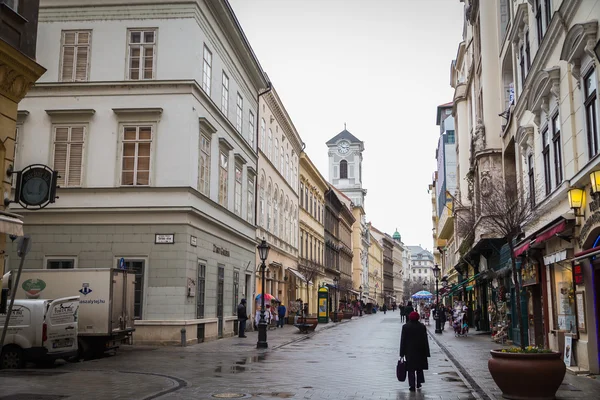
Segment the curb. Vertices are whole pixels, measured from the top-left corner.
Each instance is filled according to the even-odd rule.
[[[489,395],[475,380],[467,371],[456,359],[444,344],[440,342],[428,328],[427,333],[431,338],[440,348],[452,363],[461,377],[467,384],[471,386],[470,388],[477,397],[483,400],[494,400],[495,398]]]

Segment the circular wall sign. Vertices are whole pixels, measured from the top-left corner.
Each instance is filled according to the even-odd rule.
[[[32,207],[37,207],[42,208],[50,203],[54,202],[57,179],[57,173],[45,165],[31,165],[18,172],[17,185],[17,191],[15,199],[19,204],[25,208]]]

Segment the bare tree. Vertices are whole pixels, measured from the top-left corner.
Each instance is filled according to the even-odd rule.
[[[302,314],[305,322],[307,316],[304,311],[306,308],[308,311],[309,299],[309,283],[315,280],[320,271],[318,264],[313,261],[306,259],[302,259],[298,266],[299,271],[304,277],[306,285],[306,307],[302,307]]]
[[[498,179],[494,182],[489,182],[481,187],[476,199],[476,212],[472,212],[472,216],[479,214],[472,231],[467,233],[463,241],[480,233],[505,240],[510,250],[511,266],[512,277],[514,281],[517,307],[517,316],[519,323],[519,330],[521,338],[525,338],[525,328],[522,315],[520,272],[517,268],[517,258],[514,253],[516,240],[523,232],[523,228],[539,218],[539,213],[528,191],[518,189],[521,185],[513,184],[508,184]],[[521,348],[525,347],[524,340],[521,340]],[[466,219],[463,223],[467,226],[470,222]]]

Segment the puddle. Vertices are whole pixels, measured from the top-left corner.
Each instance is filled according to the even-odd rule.
[[[284,392],[275,392],[271,393],[252,393],[252,396],[257,398],[264,397],[276,398],[287,399],[294,397],[294,393]]]

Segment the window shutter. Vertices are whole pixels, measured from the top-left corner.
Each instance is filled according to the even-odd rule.
[[[88,55],[88,47],[84,46],[77,47],[77,53],[75,69],[76,69],[75,74],[75,81],[87,81]]]
[[[56,127],[55,130],[54,162],[54,168],[58,173],[61,178],[59,180],[60,185],[66,186],[66,181],[67,177],[66,170],[68,146],[67,142],[69,133],[69,127]]]
[[[84,131],[85,127],[73,127],[71,130],[71,141],[69,151],[69,160],[68,183],[67,181],[68,186],[81,186],[82,164],[83,153]]]
[[[61,80],[65,82],[69,82],[73,80],[73,68],[75,53],[75,46],[69,46],[65,45],[63,48],[62,63],[62,71]],[[66,33],[65,37],[68,35]]]

